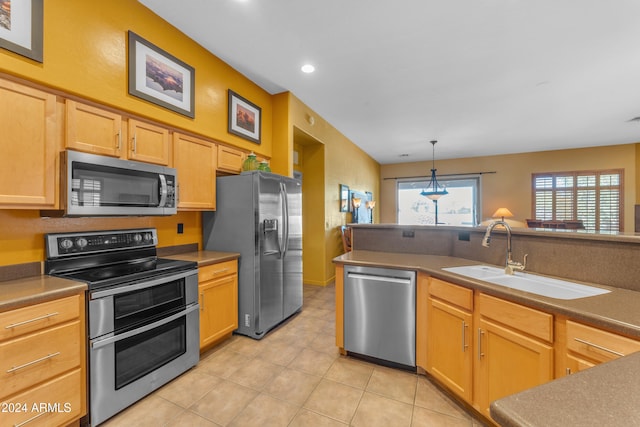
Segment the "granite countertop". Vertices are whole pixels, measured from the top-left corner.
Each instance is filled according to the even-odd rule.
[[[47,301],[77,294],[84,293],[87,289],[87,284],[66,279],[43,275],[0,282],[0,312],[2,312]]]
[[[505,287],[441,270],[446,267],[484,264],[478,261],[446,256],[411,254],[355,250],[333,259],[335,263],[389,267],[415,270],[474,289],[556,315],[561,314],[586,323],[640,339],[640,292],[616,288],[587,282],[588,285],[602,288],[612,291],[602,295],[572,300],[563,300],[546,297]]]
[[[203,266],[235,259],[239,258],[240,254],[233,252],[210,251],[204,250],[206,251],[196,251],[180,253],[167,256],[164,256],[164,258],[196,262],[199,266]]]
[[[586,426],[626,426],[637,425],[640,421],[640,407],[637,403],[637,397],[640,393],[640,381],[636,381],[640,374],[640,352],[638,352],[550,382],[495,401],[491,404],[490,411],[492,418],[503,427],[524,427],[528,426],[553,427]]]

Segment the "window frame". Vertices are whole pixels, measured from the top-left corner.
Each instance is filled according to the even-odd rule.
[[[551,191],[552,195],[551,207],[552,221],[556,221],[559,212],[557,209],[557,193],[560,191],[571,191],[573,219],[583,219],[578,217],[578,208],[579,202],[578,191],[587,187],[582,187],[578,185],[578,177],[591,176],[595,176],[595,185],[587,188],[595,190],[595,215],[594,220],[595,228],[590,228],[585,226],[587,230],[600,232],[601,231],[600,213],[601,215],[600,202],[601,191],[610,189],[614,189],[618,191],[618,222],[619,226],[618,230],[604,230],[604,232],[624,232],[624,168],[618,169],[586,170],[558,172],[539,172],[531,174],[531,218],[538,220],[549,220],[549,218],[537,218],[538,207],[536,201],[538,192],[547,191]],[[619,185],[601,185],[600,177],[604,175],[618,175],[619,179]],[[549,188],[536,188],[536,180],[539,178],[548,178],[552,178],[552,186]],[[572,186],[557,187],[557,177],[572,177],[573,181]]]

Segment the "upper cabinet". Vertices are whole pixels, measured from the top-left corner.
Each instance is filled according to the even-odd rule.
[[[67,99],[66,104],[66,137],[65,146],[79,151],[115,157],[120,157],[126,137],[123,132],[121,115],[113,112]]]
[[[112,111],[71,100],[66,100],[66,136],[65,147],[85,152],[123,158],[162,165],[169,165],[170,141],[169,129],[163,127],[134,119],[128,119],[128,126],[126,126],[126,119],[121,115]]]
[[[159,126],[133,119],[129,119],[129,152],[128,159],[168,166],[169,164],[170,141],[169,130]]]
[[[178,170],[178,210],[214,210],[216,206],[216,184],[217,146],[210,142],[197,138],[175,132],[173,136],[173,166]]]
[[[244,160],[244,155],[242,151],[231,148],[225,146],[219,145],[218,150],[217,169],[222,172],[237,174],[241,173],[242,169],[242,164]]]
[[[56,172],[58,145],[56,111],[56,96],[37,89],[0,79],[0,121],[2,152],[0,159],[0,207],[19,209],[54,207],[56,197]]]

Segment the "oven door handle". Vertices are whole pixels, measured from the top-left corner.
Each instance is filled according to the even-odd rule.
[[[200,308],[198,304],[194,304],[181,311],[158,321],[127,332],[102,339],[95,340],[91,342],[91,349],[97,349],[116,342],[148,331],[161,326],[186,315]]]
[[[91,293],[91,299],[96,299],[114,295],[147,288],[151,287],[188,277],[192,275],[197,275],[197,269],[193,269],[192,271],[184,272],[168,276],[163,276],[154,280],[146,281],[146,280],[135,284],[122,286],[99,291],[95,291]]]

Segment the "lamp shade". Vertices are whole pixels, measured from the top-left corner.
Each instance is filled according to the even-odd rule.
[[[514,216],[510,210],[506,208],[502,207],[498,209],[493,213],[492,217],[501,217],[503,221],[505,217],[510,218]]]

